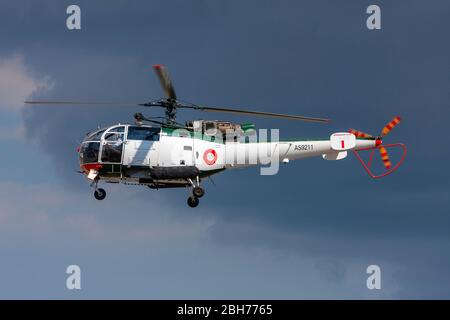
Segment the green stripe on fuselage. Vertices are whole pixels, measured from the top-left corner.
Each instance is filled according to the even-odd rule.
[[[215,136],[204,135],[198,132],[194,132],[190,130],[181,129],[184,134],[186,134],[190,137],[196,139],[206,141],[217,143],[224,144],[224,142],[220,140],[215,140]],[[329,137],[327,138],[296,138],[282,139],[278,142],[284,142],[307,141],[329,141]],[[163,127],[162,132],[169,136],[173,134],[173,132],[180,129],[178,128]],[[357,137],[356,140],[375,140],[375,138],[361,138]],[[239,141],[242,143],[254,143],[254,141],[247,141],[247,139],[242,139],[245,141]],[[251,140],[250,138],[249,136],[249,140]],[[272,141],[267,141],[270,142]]]

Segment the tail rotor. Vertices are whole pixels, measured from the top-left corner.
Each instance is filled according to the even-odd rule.
[[[406,147],[403,143],[399,143],[384,145],[382,143],[382,139],[385,137],[400,123],[401,119],[399,116],[396,116],[387,124],[383,127],[379,136],[374,136],[355,129],[349,129],[349,132],[353,134],[358,138],[363,139],[371,139],[375,140],[375,147],[356,150],[354,152],[356,156],[368,173],[372,178],[380,178],[385,176],[391,173],[397,169],[402,163],[406,154]],[[373,155],[375,149],[378,149],[380,153],[381,159],[386,170],[384,174],[377,175],[373,174],[370,168],[372,163]],[[399,162],[393,167],[388,153],[387,148],[394,148],[398,147],[403,149],[403,154]],[[370,160],[366,163],[360,156],[358,152],[367,150],[373,150],[370,156]]]

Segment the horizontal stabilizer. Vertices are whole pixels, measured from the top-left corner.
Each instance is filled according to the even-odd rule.
[[[341,152],[335,151],[333,151],[322,155],[323,159],[328,160],[341,160],[347,157],[347,151],[339,151]]]

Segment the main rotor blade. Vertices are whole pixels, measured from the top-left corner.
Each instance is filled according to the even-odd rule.
[[[66,105],[140,105],[139,103],[129,102],[110,102],[88,101],[82,101],[60,100],[28,100],[30,101],[26,101],[23,103],[30,104],[40,104],[47,105],[51,104]]]
[[[262,116],[276,118],[288,119],[293,120],[298,120],[312,122],[326,123],[330,122],[330,119],[310,117],[295,115],[281,114],[277,113],[265,112],[246,110],[217,107],[201,106],[189,106],[183,105],[182,108],[189,108],[209,112],[219,112],[230,113],[250,115],[258,116]]]
[[[165,94],[168,99],[176,100],[176,96],[174,88],[168,72],[168,70],[165,66],[161,65],[153,65],[154,70],[158,77],[162,87]]]

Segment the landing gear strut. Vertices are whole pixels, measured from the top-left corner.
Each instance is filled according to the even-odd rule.
[[[101,200],[105,199],[106,195],[106,191],[102,188],[98,188],[98,179],[96,179],[91,183],[91,187],[94,187],[94,196],[97,200]]]
[[[196,183],[193,182],[192,179],[188,179],[192,187],[192,195],[188,198],[187,202],[189,206],[193,208],[198,206],[199,202],[199,198],[203,197],[205,193],[204,189],[200,186],[200,180],[198,176],[196,178]]]

